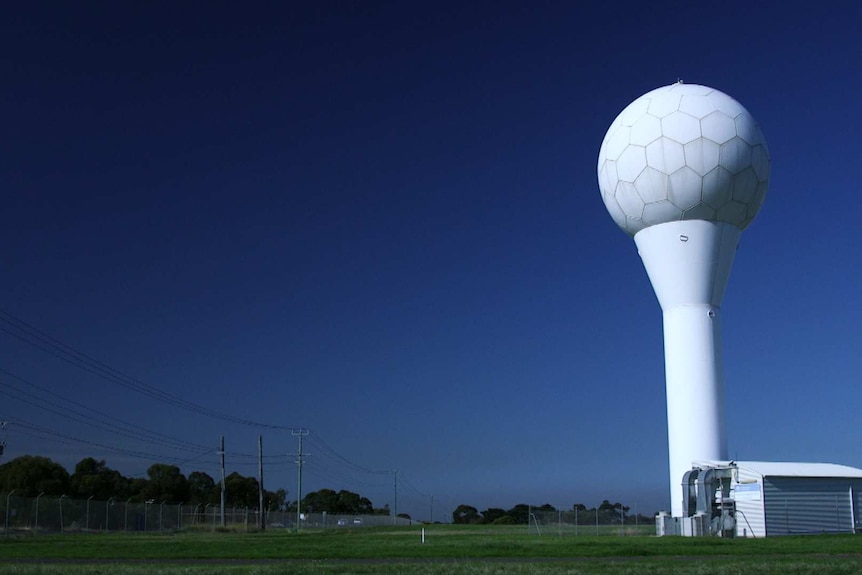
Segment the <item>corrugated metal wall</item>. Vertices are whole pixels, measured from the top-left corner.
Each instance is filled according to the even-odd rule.
[[[763,491],[767,536],[806,533],[833,532],[852,532],[854,528],[854,514],[858,515],[859,503],[859,495],[862,490],[862,480],[849,478],[764,477],[763,481]],[[854,503],[852,499],[856,499],[856,509],[851,509]],[[860,521],[860,517],[855,517],[856,524]],[[851,487],[853,495],[851,499]]]
[[[737,537],[766,537],[766,526],[764,510],[764,502],[762,493],[761,476],[744,468],[738,468],[736,476],[738,483],[745,485],[754,485],[758,487],[759,496],[755,499],[750,493],[747,499],[736,499],[737,523]]]
[[[856,485],[852,485],[852,489],[853,509],[855,528],[855,532],[859,532],[862,531],[862,489],[858,489]]]

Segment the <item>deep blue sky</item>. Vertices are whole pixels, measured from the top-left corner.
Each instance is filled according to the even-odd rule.
[[[303,492],[324,487],[361,492],[379,506],[393,503],[392,476],[369,471],[399,470],[398,510],[426,519],[434,495],[436,520],[460,503],[508,508],[517,503],[594,506],[606,497],[650,511],[669,506],[661,314],[632,241],[615,226],[603,207],[596,180],[596,157],[606,129],[622,108],[645,91],[680,80],[713,86],[739,99],[760,123],[770,146],[773,176],[764,208],[743,237],[723,308],[730,456],[739,459],[825,461],[862,467],[858,427],[862,264],[858,247],[862,145],[860,3],[816,3],[795,9],[785,2],[670,3],[542,2],[125,2],[23,3],[6,9],[0,25],[2,83],[0,308],[62,342],[154,388],[236,418],[311,429]],[[26,453],[46,455],[68,466],[90,455],[131,476],[160,460],[217,475],[217,438],[226,435],[229,469],[255,475],[256,437],[261,432],[269,456],[265,486],[297,492],[291,432],[230,423],[150,398],[73,366],[0,331],[0,417],[32,425],[9,424],[5,460]],[[49,390],[121,420],[203,448],[137,440],[115,423],[94,427],[26,402],[9,384],[47,398]],[[62,442],[32,427],[64,433]]]

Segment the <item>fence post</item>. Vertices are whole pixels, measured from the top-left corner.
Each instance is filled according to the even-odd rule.
[[[60,521],[60,528],[61,534],[64,533],[64,529],[63,510],[62,500],[67,497],[64,493],[60,498],[58,498],[59,509]]]
[[[8,538],[9,531],[9,527],[10,499],[12,495],[16,490],[14,489],[7,494],[6,503],[5,524],[4,533]]]
[[[124,530],[128,532],[128,508],[129,504],[132,499],[133,498],[129,498],[125,503],[124,518]]]
[[[105,522],[105,533],[107,534],[109,530],[109,511],[114,499],[113,497],[110,497],[106,503]]]
[[[36,499],[35,523],[34,526],[34,534],[38,534],[38,525],[39,505],[39,501],[42,495],[44,495],[44,491],[43,491],[41,492],[40,492]]]
[[[90,501],[94,496],[92,495],[87,499],[86,504],[86,516],[85,531],[90,529],[89,528],[89,519]]]

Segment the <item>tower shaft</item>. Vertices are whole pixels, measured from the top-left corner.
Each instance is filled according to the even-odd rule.
[[[683,515],[682,478],[696,460],[723,460],[727,458],[726,434],[724,418],[724,387],[721,346],[720,309],[741,232],[739,228],[727,223],[698,220],[687,220],[664,223],[643,229],[634,236],[641,257],[663,311],[668,430],[670,489],[673,516]]]

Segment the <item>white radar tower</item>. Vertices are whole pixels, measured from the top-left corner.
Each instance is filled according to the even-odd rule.
[[[598,180],[604,203],[615,223],[634,239],[663,313],[671,504],[673,517],[683,516],[682,478],[696,460],[727,460],[720,322],[720,308],[740,236],[760,209],[768,188],[770,163],[767,147],[759,126],[745,108],[728,95],[706,86],[678,83],[648,92],[628,105],[612,123],[602,143],[598,160]]]

